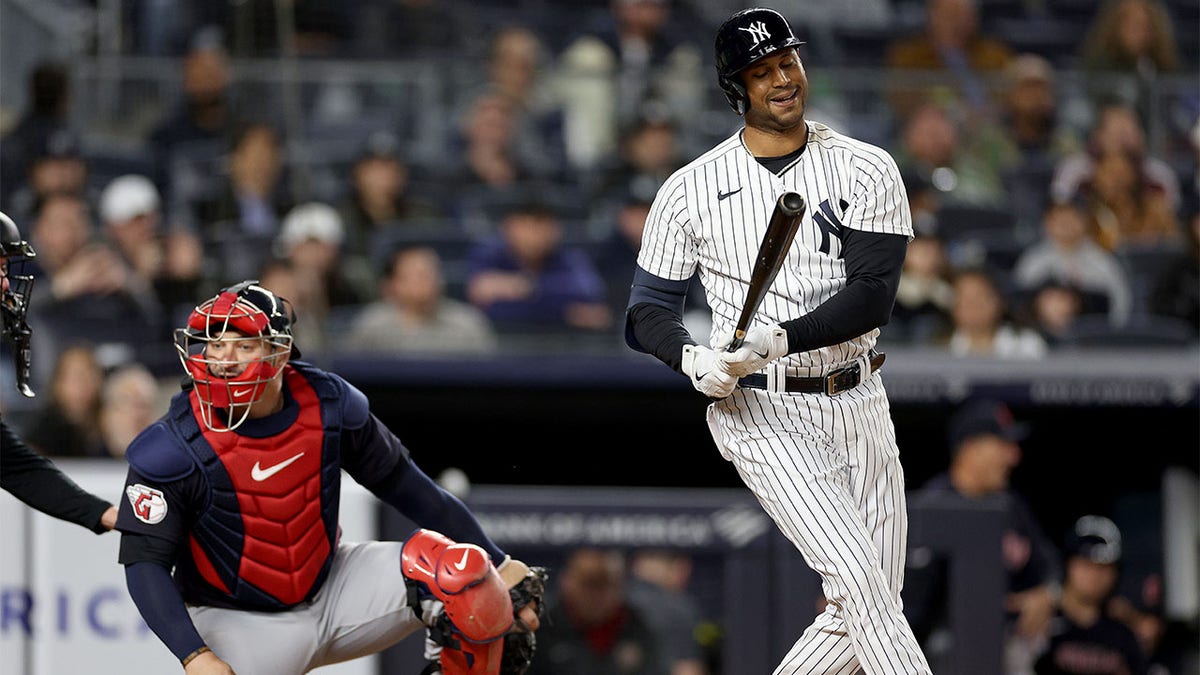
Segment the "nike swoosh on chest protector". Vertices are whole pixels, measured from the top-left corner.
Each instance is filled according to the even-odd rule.
[[[259,462],[256,462],[251,471],[251,476],[253,480],[260,482],[266,480],[302,457],[306,453],[302,452],[288,459],[264,469],[260,467]]]

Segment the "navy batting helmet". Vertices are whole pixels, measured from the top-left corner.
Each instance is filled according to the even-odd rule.
[[[785,18],[775,10],[764,8],[751,8],[737,12],[724,22],[718,30],[715,42],[716,67],[719,84],[733,110],[740,115],[745,113],[748,103],[745,88],[737,74],[755,61],[780,50],[796,47],[805,43],[796,38]]]

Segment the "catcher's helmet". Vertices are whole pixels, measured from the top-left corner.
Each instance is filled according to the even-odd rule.
[[[202,420],[210,430],[227,431],[237,428],[247,419],[251,405],[261,399],[268,385],[281,371],[287,356],[300,357],[299,350],[293,345],[292,328],[295,316],[289,301],[258,285],[257,280],[248,280],[226,288],[194,309],[184,327],[175,330],[175,347],[186,374],[190,377],[199,400]],[[254,360],[241,360],[224,353],[216,354],[210,345],[217,342],[247,341],[260,341],[267,348]],[[226,409],[225,420],[214,419],[213,408]]]
[[[0,255],[4,260],[3,268],[4,282],[0,300],[0,310],[3,338],[12,343],[18,390],[27,397],[33,397],[34,393],[29,385],[30,375],[30,351],[31,331],[26,320],[34,279],[27,269],[29,260],[36,257],[34,250],[21,234],[16,224],[5,214],[0,211]]]
[[[750,8],[735,13],[721,25],[717,33],[715,43],[716,68],[720,85],[731,108],[739,115],[744,115],[748,104],[745,88],[737,74],[755,61],[777,51],[805,44],[796,38],[785,18],[775,10],[764,8]]]

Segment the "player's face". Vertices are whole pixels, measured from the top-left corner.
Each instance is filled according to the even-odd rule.
[[[1020,463],[1020,449],[1017,444],[995,435],[981,435],[969,441],[974,458],[974,469],[980,485],[989,493],[1007,488],[1012,470]]]
[[[8,279],[8,264],[7,257],[0,256],[0,293],[7,293],[11,287]]]
[[[741,72],[749,103],[746,118],[747,125],[771,131],[782,132],[791,130],[803,123],[805,102],[807,94],[807,79],[797,51],[793,48],[769,55],[753,63]]]
[[[1100,604],[1107,597],[1116,582],[1117,574],[1116,567],[1110,564],[1098,563],[1082,557],[1072,557],[1068,563],[1067,574],[1068,583],[1072,591],[1086,601]]]
[[[223,334],[220,338],[209,341],[205,347],[205,355],[209,362],[209,369],[214,376],[225,378],[235,377],[243,372],[249,364],[271,355],[273,351],[265,339],[254,337],[246,337],[236,332],[230,331]]]

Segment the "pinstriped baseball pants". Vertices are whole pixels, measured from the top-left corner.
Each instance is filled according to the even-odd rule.
[[[877,373],[860,386],[833,398],[822,394],[779,394],[757,389],[738,389],[729,397],[708,406],[708,423],[717,446],[786,537],[799,549],[807,564],[820,575],[828,606],[803,633],[775,670],[773,675],[853,675],[860,667],[869,675],[928,674],[931,670],[902,612],[901,592],[906,554],[907,524],[903,475],[889,405],[880,377]]]

